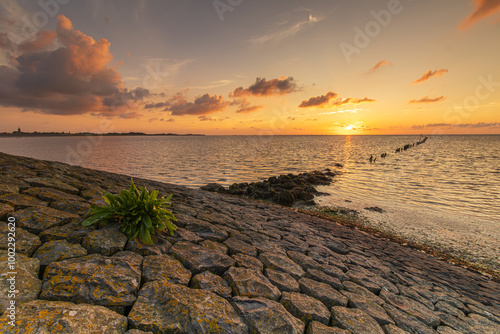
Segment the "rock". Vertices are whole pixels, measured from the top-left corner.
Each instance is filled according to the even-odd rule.
[[[11,281],[6,281],[14,278],[15,286],[15,295],[16,307],[24,303],[28,302],[37,298],[40,291],[42,282],[38,279],[39,267],[39,261],[19,253],[15,255],[15,268],[10,267],[11,260],[7,251],[0,250],[0,314],[3,314],[9,306],[12,299],[9,298]]]
[[[135,329],[131,329],[129,330],[128,331],[124,333],[127,334],[153,334],[153,332],[149,331],[147,332]]]
[[[410,333],[421,334],[436,334],[437,332],[432,328],[427,326],[418,320],[414,317],[400,310],[393,306],[388,304],[384,304],[383,307],[398,327]]]
[[[78,201],[63,200],[59,201],[56,201],[49,204],[50,207],[66,212],[71,213],[82,216],[86,214],[90,211],[91,207],[89,203]]]
[[[103,228],[90,232],[86,234],[83,240],[82,245],[87,249],[89,254],[97,253],[106,256],[110,256],[114,254],[123,250],[127,242],[127,235],[120,231],[114,225],[109,227]]]
[[[209,271],[206,271],[193,277],[190,284],[190,287],[196,289],[202,289],[210,291],[222,297],[227,299],[231,297],[232,290],[228,283],[224,279],[219,276],[214,274]]]
[[[188,285],[191,278],[191,272],[183,267],[179,261],[167,255],[151,255],[145,257],[142,264],[142,279],[144,283],[151,281],[163,279],[173,284]]]
[[[215,250],[212,250],[202,246],[183,241],[177,243],[170,249],[170,254],[177,259],[189,270],[194,274],[200,273],[206,270],[208,270],[216,274],[221,274],[229,268],[234,265],[235,261],[230,257]]]
[[[325,246],[335,253],[344,254],[342,255],[348,254],[349,251],[347,247],[342,241],[338,240],[331,240],[327,242],[326,241]]]
[[[313,269],[320,269],[321,267],[320,263],[319,263],[312,258],[302,253],[294,251],[291,251],[287,252],[288,256],[296,263],[300,265],[304,270]]]
[[[366,207],[363,209],[370,211],[379,213],[383,213],[386,211],[378,207]]]
[[[83,200],[81,197],[69,194],[65,192],[51,188],[39,187],[32,187],[22,191],[21,193],[27,195],[37,198],[45,202],[66,201],[71,201],[82,202]]]
[[[394,294],[399,293],[399,291],[395,285],[379,276],[361,267],[357,267],[356,269],[352,269],[347,272],[347,276],[354,282],[364,287],[375,294],[379,294],[381,289],[385,288]]]
[[[447,326],[452,328],[462,333],[478,334],[482,333],[473,329],[470,324],[466,323],[463,319],[465,319],[466,318],[459,319],[455,317],[445,313],[438,313],[439,316],[441,320],[440,327],[443,326]]]
[[[339,306],[332,307],[332,325],[338,326],[351,332],[355,334],[363,334],[367,333],[374,334],[384,334],[383,330],[376,321],[364,312],[358,309],[351,309]]]
[[[443,301],[440,301],[436,303],[435,307],[437,311],[443,312],[449,314],[458,318],[463,317],[465,317],[465,315],[462,311]]]
[[[74,221],[65,225],[53,227],[44,231],[39,234],[39,236],[42,242],[47,242],[53,240],[65,240],[71,243],[81,243],[85,235],[96,229],[95,225],[84,227],[80,221]]]
[[[79,257],[87,255],[87,250],[79,244],[74,244],[70,243],[65,240],[54,240],[43,244],[33,255],[33,257],[39,259],[42,272],[50,263],[72,258]]]
[[[127,329],[127,318],[106,308],[101,306],[82,304],[75,304],[68,302],[34,300],[19,306],[16,317],[16,328],[12,331],[5,313],[0,319],[0,332],[5,333],[31,333],[58,334],[62,333],[83,334],[97,334],[104,333],[117,334],[124,333]]]
[[[2,195],[12,193],[17,193],[19,192],[19,188],[17,185],[13,184],[4,183],[0,183],[0,195]]]
[[[383,329],[386,334],[410,334],[410,333],[400,328],[393,324],[383,325]]]
[[[340,280],[336,277],[333,277],[326,274],[322,271],[314,269],[308,269],[306,275],[306,277],[311,279],[317,281],[330,285],[333,289],[340,290],[342,289],[342,284]]]
[[[281,302],[290,313],[308,325],[311,321],[316,321],[320,322],[324,324],[328,324],[330,320],[330,313],[327,307],[323,303],[318,300],[307,295],[302,294],[293,292],[292,293],[284,292],[282,297]]]
[[[273,300],[277,300],[281,297],[281,293],[260,271],[239,267],[232,267],[224,273],[223,278],[228,282],[232,289],[234,294],[238,296],[255,297],[264,297]]]
[[[412,299],[399,295],[394,294],[384,289],[381,290],[380,297],[387,303],[389,303],[403,311],[415,317],[422,322],[428,326],[436,328],[440,323],[440,318],[434,312],[430,310],[422,304]]]
[[[300,288],[299,283],[290,275],[286,273],[278,271],[271,269],[265,269],[265,273],[270,282],[277,287],[282,291],[289,292],[299,292]]]
[[[394,322],[388,315],[384,309],[379,305],[370,299],[362,296],[351,293],[349,299],[348,306],[352,308],[356,308],[361,310],[368,314],[378,322],[381,326],[390,324],[394,324]]]
[[[437,328],[437,332],[440,334],[461,334],[461,332],[459,332],[449,327],[445,326],[440,326]]]
[[[79,193],[79,189],[78,189],[63,182],[57,179],[53,178],[42,178],[38,177],[36,178],[32,178],[24,179],[24,181],[28,183],[33,187],[44,187],[53,188],[72,195],[76,195]]]
[[[249,269],[253,269],[262,272],[263,270],[263,266],[262,262],[255,258],[244,254],[242,253],[237,253],[231,256],[236,261],[235,266],[240,267],[248,268]]]
[[[37,235],[31,233],[19,227],[15,227],[15,238],[16,252],[23,254],[30,257],[33,253],[42,243]],[[8,244],[9,228],[8,224],[4,222],[0,222],[0,249],[7,250],[8,248]]]
[[[434,310],[434,303],[438,301],[436,295],[430,291],[426,294],[427,298],[418,293],[414,288],[415,287],[409,287],[399,284],[398,283],[397,287],[401,294],[402,295],[413,299],[419,302],[424,305],[431,310]],[[423,292],[424,287],[421,287],[421,292]]]
[[[285,206],[292,206],[295,201],[295,199],[291,192],[288,190],[282,190],[282,191],[278,193],[274,196],[273,201],[278,204]]]
[[[465,318],[464,319],[466,323],[467,323],[472,327],[478,332],[484,334],[498,334],[500,330],[500,325],[497,323],[493,322],[482,316],[477,314],[469,314],[469,316]]]
[[[220,228],[217,227],[207,222],[193,218],[186,222],[185,228],[190,231],[198,235],[200,238],[217,242],[222,242],[228,238],[228,233]]]
[[[134,252],[139,254],[143,256],[154,255],[158,255],[167,254],[172,246],[170,242],[163,238],[157,236],[157,235],[150,236],[154,245],[147,245],[142,242],[136,239],[130,240],[127,243],[125,250]]]
[[[16,210],[29,207],[40,207],[47,206],[47,203],[33,197],[26,195],[15,193],[9,193],[0,196],[0,203],[3,203],[15,208]]]
[[[284,272],[289,274],[296,279],[299,279],[305,276],[305,272],[301,267],[286,256],[282,254],[266,252],[259,255],[259,259],[264,265],[267,268],[276,270]]]
[[[468,310],[469,308],[470,313],[475,313],[480,315],[498,324],[500,324],[500,310],[496,308],[496,313],[495,309],[483,305],[479,306],[473,305],[468,305]],[[453,312],[459,311],[458,309],[454,308]],[[493,314],[495,312],[497,315]],[[440,303],[442,302],[438,302],[438,304]]]
[[[169,234],[165,234],[161,237],[164,238],[172,244],[183,241],[185,242],[189,242],[195,244],[200,242],[204,240],[201,238],[196,234],[190,231],[180,227],[175,231],[174,237]]]
[[[191,289],[184,286],[168,283],[165,279],[146,283],[141,290],[137,300],[128,317],[131,328],[158,333],[229,333],[242,334],[247,333],[247,328],[240,317],[226,300],[209,291],[198,289]]]
[[[340,292],[346,296],[346,297],[350,298],[351,294],[353,293],[357,295],[359,295],[365,298],[369,299],[379,305],[384,305],[385,301],[365,288],[355,283],[348,281],[343,281],[343,286],[345,290],[344,290]]]
[[[316,281],[306,278],[302,278],[299,282],[301,292],[317,299],[324,303],[328,308],[335,306],[347,306],[348,298],[342,295],[339,291],[335,290],[328,284]]]
[[[200,241],[200,245],[211,250],[220,252],[222,254],[226,255],[228,252],[228,248],[223,244],[209,240],[205,240],[201,242]]]
[[[8,216],[13,212],[14,212],[14,207],[8,204],[2,203],[0,203],[0,219],[7,219]]]
[[[254,257],[258,256],[257,255],[257,250],[254,246],[242,241],[231,237],[224,241],[224,246],[225,244],[228,248],[231,255],[239,253],[241,253]]]
[[[351,333],[347,331],[336,327],[333,327],[327,326],[317,321],[312,321],[307,328],[307,329],[305,334],[349,334]]]
[[[15,212],[11,215],[16,218],[16,224],[20,227],[32,233],[38,234],[52,227],[63,225],[71,221],[80,218],[76,215],[72,214],[47,207],[30,207]]]
[[[202,190],[213,192],[224,193],[226,192],[226,189],[221,184],[217,183],[211,183],[199,188]]]
[[[237,311],[242,317],[247,325],[249,333],[262,334],[269,333],[304,334],[305,325],[302,321],[294,317],[285,309],[283,305],[277,302],[262,298],[235,297],[232,301],[232,304]]]
[[[134,304],[141,280],[141,270],[142,256],[131,252],[122,252],[110,257],[95,254],[51,263],[45,271],[40,299],[67,301],[105,306],[122,314],[126,307]]]

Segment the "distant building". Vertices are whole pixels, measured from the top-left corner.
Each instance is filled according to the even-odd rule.
[[[17,134],[15,133],[19,134],[23,132],[21,130],[19,126],[18,129],[18,130],[13,132],[13,134]]]

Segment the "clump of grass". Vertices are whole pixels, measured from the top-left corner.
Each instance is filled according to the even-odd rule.
[[[129,190],[122,190],[119,195],[114,195],[108,192],[103,192],[103,197],[107,204],[106,206],[91,205],[90,217],[83,222],[83,226],[88,226],[98,223],[105,225],[111,221],[117,221],[121,225],[120,230],[128,235],[129,240],[137,238],[144,243],[148,245],[152,245],[151,236],[160,231],[168,230],[172,236],[177,227],[172,221],[177,221],[174,215],[166,208],[171,206],[170,200],[171,200],[173,193],[166,197],[157,198],[159,191],[155,190],[150,193],[145,187],[137,188],[131,179],[131,185]]]

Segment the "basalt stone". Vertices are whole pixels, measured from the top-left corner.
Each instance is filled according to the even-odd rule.
[[[304,270],[311,269],[320,269],[321,265],[316,261],[312,258],[302,253],[293,251],[288,251],[288,255],[293,261],[301,266]]]
[[[208,270],[216,274],[221,274],[234,264],[236,261],[227,255],[223,254],[216,250],[212,250],[205,247],[188,242],[182,241],[183,242],[178,242],[171,248],[170,253],[173,257],[177,259],[188,269],[194,274],[200,273],[206,270]]]
[[[221,184],[217,183],[209,183],[206,185],[199,188],[202,190],[213,192],[224,193],[226,192],[226,189]]]
[[[127,236],[116,228],[114,227],[108,227],[96,230],[95,230],[86,234],[83,240],[82,245],[87,249],[89,254],[97,253],[106,256],[110,256],[114,254],[123,250],[127,242]]]
[[[257,255],[257,250],[254,246],[242,241],[231,237],[224,241],[224,246],[225,244],[228,248],[231,255],[239,253],[242,253],[251,256],[256,257]]]
[[[430,300],[424,297],[416,291],[413,287],[409,287],[399,284],[398,283],[397,287],[401,294],[402,295],[413,299],[421,303],[431,310],[434,310],[434,303]],[[434,302],[436,302],[438,297],[433,294],[433,298]],[[430,290],[429,293],[431,293]]]
[[[164,280],[160,280],[146,283],[141,290],[137,299],[128,317],[131,328],[158,333],[226,333],[244,334],[248,332],[247,328],[240,317],[231,306],[227,300],[209,291],[198,289],[191,289],[182,285],[172,284]]]
[[[340,280],[335,276],[329,275],[328,272],[326,273],[323,271],[318,270],[314,269],[308,269],[306,276],[308,278],[325,283],[329,285],[333,288],[337,290],[343,289],[342,288],[342,284]]]
[[[435,305],[436,311],[443,312],[449,314],[458,318],[463,317],[465,317],[465,315],[462,311],[443,301],[440,301]]]
[[[299,292],[300,288],[299,283],[290,275],[286,273],[278,271],[271,269],[265,269],[265,273],[270,282],[277,287],[282,291],[289,292]]]
[[[302,293],[306,294],[319,300],[324,303],[327,307],[340,306],[347,306],[348,299],[338,291],[333,289],[330,285],[321,282],[315,281],[307,278],[303,278],[299,281],[299,285]]]
[[[349,334],[351,333],[347,331],[336,327],[332,327],[324,325],[324,324],[317,321],[312,321],[307,328],[305,334]]]
[[[259,259],[264,265],[267,268],[276,270],[284,272],[289,274],[296,279],[299,279],[305,276],[304,270],[297,264],[285,255],[276,253],[267,252],[260,254]]]
[[[222,254],[226,255],[228,252],[228,248],[223,244],[209,240],[205,240],[201,242],[200,241],[200,245],[211,250],[220,252]]]
[[[263,270],[263,265],[261,261],[253,257],[246,255],[242,253],[238,253],[231,256],[236,261],[235,266],[240,267],[256,270],[262,272]]]
[[[145,257],[142,266],[142,279],[144,283],[151,281],[163,279],[173,284],[188,285],[191,278],[191,272],[183,267],[179,261],[167,255],[151,255]]]
[[[462,333],[451,328],[446,326],[440,326],[437,328],[437,332],[440,334],[462,334]]]
[[[2,203],[0,203],[0,219],[7,219],[8,216],[13,212],[14,212],[14,207],[8,204]]]
[[[154,255],[160,255],[168,253],[172,246],[166,239],[157,235],[153,235],[151,238],[153,243],[152,245],[148,245],[136,239],[130,240],[127,243],[125,250],[134,252],[139,254],[143,256]]]
[[[269,281],[260,271],[239,267],[232,267],[224,273],[224,279],[228,282],[232,289],[234,294],[238,296],[255,297],[264,297],[273,300],[278,300],[281,296],[280,290]]]
[[[10,193],[17,193],[19,192],[19,188],[17,185],[13,184],[4,183],[0,183],[0,195],[2,195]]]
[[[436,328],[440,323],[440,319],[437,314],[432,311],[426,307],[422,304],[412,299],[399,295],[394,294],[384,289],[380,292],[380,297],[387,303],[389,303],[403,311],[415,317],[424,323],[428,326]]]
[[[477,305],[468,305],[468,310],[472,313],[478,314],[489,319],[490,320],[497,323],[498,324],[500,324],[500,316],[495,315],[500,313],[498,309],[496,309],[496,310],[491,307],[489,307],[482,305],[481,306]]]
[[[33,257],[39,259],[42,272],[50,263],[72,258],[79,257],[87,255],[87,250],[79,244],[74,244],[70,243],[65,240],[54,240],[43,244],[41,247],[39,247],[33,255]]]
[[[128,331],[124,333],[127,334],[153,334],[153,332],[149,331],[147,332],[135,329],[131,329],[129,330]]]
[[[299,334],[304,334],[305,325],[302,321],[296,318],[287,311],[282,304],[265,298],[236,297],[232,299],[232,304],[239,314],[241,315],[248,327],[248,332],[257,334],[276,333]]]
[[[351,269],[347,272],[347,276],[354,282],[364,287],[373,293],[378,294],[381,290],[383,288],[393,293],[399,293],[399,291],[395,285],[379,276],[374,274],[367,270],[360,267],[355,268],[357,269]]]
[[[408,314],[389,304],[384,304],[383,307],[398,327],[410,333],[421,334],[436,334],[437,332],[431,327],[427,326],[423,323],[418,320],[413,316]]]
[[[351,293],[349,296],[348,306],[352,308],[356,308],[361,310],[368,314],[378,322],[381,326],[390,324],[394,324],[394,322],[388,315],[384,309],[379,305],[370,299]]]
[[[90,200],[96,198],[102,198],[104,190],[100,188],[91,188],[89,189],[83,190],[81,193],[81,197],[82,197],[87,200]]]
[[[32,178],[24,179],[24,181],[28,183],[33,187],[44,187],[53,188],[72,195],[76,195],[79,193],[79,189],[78,189],[63,182],[57,179],[53,178],[47,178],[49,177],[42,178],[36,177],[38,178]]]
[[[326,241],[325,246],[335,253],[344,254],[342,255],[348,254],[349,251],[347,247],[342,241],[338,240],[331,240],[327,242]]]
[[[10,305],[11,298],[9,298],[10,290],[15,290],[15,295],[16,307],[24,303],[28,302],[37,298],[40,292],[42,282],[38,279],[39,267],[39,261],[19,253],[15,255],[15,259],[12,265],[12,258],[10,258],[7,251],[0,250],[0,315],[4,313]],[[13,283],[13,287],[11,289],[11,283]]]
[[[191,281],[190,287],[196,289],[202,289],[210,291],[222,297],[227,299],[231,297],[232,290],[227,281],[219,276],[212,273],[208,271],[202,273],[194,276]]]
[[[265,241],[267,242],[261,241],[253,241],[252,243],[256,248],[259,254],[261,253],[265,253],[269,252],[274,253],[278,253],[282,254],[286,256],[287,254],[285,248],[276,241]]]
[[[66,201],[75,201],[79,202],[84,200],[82,198],[74,195],[71,195],[65,192],[55,189],[51,188],[39,187],[32,187],[22,191],[22,193],[39,199],[45,202]]]
[[[383,329],[386,334],[410,334],[410,333],[400,328],[393,324],[383,325]]]
[[[42,291],[39,299],[67,301],[78,303],[84,303],[105,306],[122,314],[126,307],[134,304],[139,288],[141,280],[141,270],[142,256],[131,252],[121,252],[111,257],[107,257],[97,254],[93,254],[82,257],[69,259],[51,263],[44,272]]]
[[[20,210],[13,213],[12,216],[16,218],[16,224],[20,227],[32,233],[38,234],[50,228],[63,225],[71,221],[80,218],[76,215],[47,207],[30,207],[25,209]]]
[[[178,242],[189,242],[195,244],[200,242],[204,240],[201,238],[196,234],[186,229],[180,227],[175,231],[174,236],[172,236],[168,234],[165,235],[165,239],[171,243],[172,244],[174,244]]]
[[[467,323],[477,331],[481,333],[496,334],[500,332],[500,326],[499,324],[489,320],[487,318],[477,314],[469,314],[469,316],[463,319]]]
[[[90,204],[81,201],[61,200],[59,201],[55,201],[49,204],[50,207],[63,211],[79,215],[83,215],[87,214],[90,210],[91,208]]]
[[[82,304],[75,304],[68,302],[34,300],[19,306],[16,316],[16,327],[12,328],[9,324],[5,313],[0,319],[0,333],[35,333],[58,334],[62,333],[83,334],[95,334],[106,333],[115,334],[124,333],[127,329],[127,319],[126,317],[101,306]]]
[[[294,293],[284,292],[282,297],[281,302],[290,313],[308,325],[311,321],[316,321],[320,322],[324,324],[328,324],[330,320],[330,312],[326,306],[318,300],[309,296],[302,294],[298,293]]]
[[[9,193],[0,196],[0,203],[8,204],[13,207],[17,210],[22,208],[33,207],[42,207],[47,206],[47,203],[40,200],[36,198],[30,196],[17,193]]]
[[[96,225],[87,226],[87,227],[82,226],[81,221],[74,221],[65,225],[53,227],[40,233],[39,236],[42,242],[47,242],[53,240],[66,240],[71,243],[81,243],[86,234],[90,233],[96,229]]]
[[[186,222],[185,228],[190,231],[193,232],[203,239],[210,240],[218,242],[222,242],[228,238],[228,233],[222,229],[207,222],[193,218]]]
[[[38,247],[42,245],[42,243],[37,235],[31,233],[19,227],[15,227],[15,229],[9,228],[8,224],[4,222],[0,222],[0,249],[7,250],[9,247],[8,242],[9,244],[8,237],[11,237],[15,235],[15,240],[16,252],[23,254],[27,256],[31,256]],[[13,233],[11,236],[9,233]]]
[[[445,326],[447,326],[462,333],[473,334],[482,334],[482,332],[475,330],[471,325],[471,324],[465,322],[465,317],[460,319],[445,313],[438,313],[439,317],[440,317],[441,321],[440,325]]]
[[[384,334],[383,330],[380,326],[374,319],[364,312],[358,309],[347,308],[339,306],[336,306],[331,309],[332,313],[332,319],[331,324],[340,327],[349,331],[355,334],[364,334],[368,333],[373,334]]]
[[[285,206],[292,206],[295,201],[295,199],[292,193],[288,190],[282,190],[273,197],[273,201],[278,204]]]
[[[21,180],[14,177],[9,176],[5,175],[0,175],[0,184],[5,184],[17,186],[18,189],[21,190],[27,189],[29,186],[29,184]]]

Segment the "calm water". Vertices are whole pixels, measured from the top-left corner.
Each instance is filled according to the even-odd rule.
[[[196,187],[212,182],[228,185],[234,182],[256,181],[275,175],[331,168],[337,162],[344,164],[343,174],[326,190],[334,195],[375,203],[414,207],[455,215],[465,215],[500,222],[500,136],[433,136],[425,143],[398,154],[393,153],[396,148],[418,140],[419,136],[280,136],[268,137],[246,136],[168,137],[143,137],[118,137],[90,138],[80,137],[0,138],[0,151],[12,154],[70,163],[92,168]],[[368,160],[371,154],[378,156],[377,161],[371,165]],[[380,154],[386,152],[390,155],[382,160]]]

